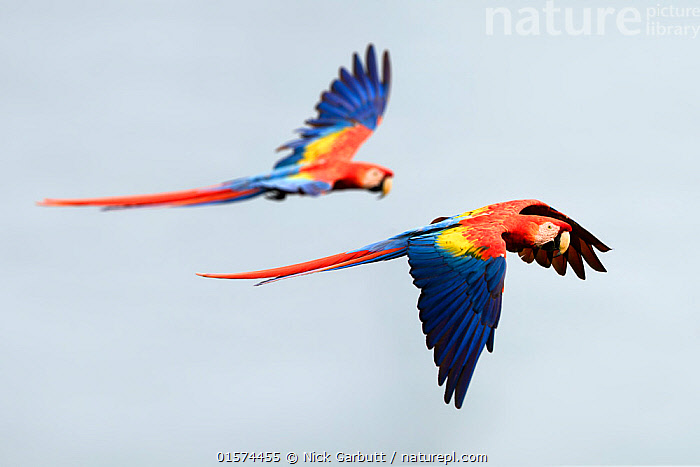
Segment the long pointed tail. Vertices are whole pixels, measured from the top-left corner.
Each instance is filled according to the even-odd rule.
[[[228,188],[225,183],[209,187],[162,193],[139,195],[95,198],[73,199],[45,199],[36,204],[43,206],[101,206],[107,209],[114,209],[140,207],[171,206],[191,206],[238,201],[258,196],[264,192],[265,188],[253,188],[241,190],[236,190]]]
[[[406,246],[393,242],[382,249],[376,249],[379,244],[374,244],[359,250],[334,255],[310,261],[288,266],[264,270],[250,272],[227,274],[211,274],[197,273],[197,275],[210,278],[229,279],[251,279],[272,278],[255,285],[259,285],[287,278],[319,272],[335,270],[369,263],[397,258],[406,254]],[[388,241],[381,244],[390,243]]]

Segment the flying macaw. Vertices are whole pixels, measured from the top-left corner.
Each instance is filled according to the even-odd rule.
[[[102,206],[106,208],[119,208],[153,206],[188,206],[234,202],[266,194],[269,199],[282,200],[289,194],[295,194],[316,196],[335,190],[362,189],[372,192],[381,192],[381,196],[388,194],[392,186],[393,172],[389,169],[373,163],[351,161],[359,148],[381,122],[389,96],[391,77],[390,61],[388,51],[384,52],[381,79],[379,73],[373,44],[367,47],[364,67],[356,52],[353,57],[353,74],[341,66],[338,78],[332,82],[328,91],[322,93],[320,101],[316,106],[318,117],[305,121],[307,127],[296,130],[301,137],[280,146],[277,150],[293,151],[278,161],[270,173],[232,180],[208,187],[172,192],[130,196],[78,199],[45,199],[37,204],[48,206]]]
[[[434,362],[439,367],[438,385],[447,382],[444,399],[449,405],[452,395],[457,409],[462,406],[477,361],[484,347],[493,352],[495,330],[499,321],[506,269],[506,251],[515,252],[527,263],[535,262],[548,269],[551,265],[561,275],[565,275],[568,263],[580,279],[585,279],[583,260],[595,271],[607,272],[592,248],[604,252],[611,250],[593,235],[564,214],[538,200],[519,200],[494,204],[455,216],[437,218],[430,225],[407,231],[393,237],[358,249],[295,265],[259,271],[230,274],[198,274],[205,277],[229,279],[250,279],[269,278],[258,285],[286,278],[318,272],[334,270],[407,256],[413,283],[422,290],[417,305],[428,349],[434,349]]]

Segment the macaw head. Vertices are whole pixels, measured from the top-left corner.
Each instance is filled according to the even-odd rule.
[[[567,251],[570,243],[570,233],[572,228],[568,223],[555,219],[543,216],[527,215],[517,216],[517,222],[508,227],[504,237],[511,251],[516,251],[521,248],[525,247],[530,248],[534,247],[549,251],[554,251],[556,256],[563,254]]]
[[[568,249],[570,242],[570,236],[571,226],[561,221],[554,219],[539,223],[536,231],[533,244],[547,251],[554,251],[559,254],[564,254]]]
[[[390,169],[374,164],[362,162],[352,162],[352,169],[345,178],[338,180],[334,186],[334,189],[341,189],[354,188],[365,189],[371,192],[380,192],[380,198],[385,196],[391,191],[393,180],[393,173]]]

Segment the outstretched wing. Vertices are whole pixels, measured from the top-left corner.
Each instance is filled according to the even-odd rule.
[[[607,252],[611,249],[580,225],[569,217],[544,203],[530,205],[521,210],[519,214],[544,216],[564,221],[572,227],[570,234],[570,246],[564,254],[554,257],[554,251],[547,251],[537,248],[525,248],[517,252],[522,259],[529,264],[535,261],[545,268],[554,267],[558,274],[565,275],[568,263],[580,279],[585,279],[585,272],[582,258],[594,270],[600,272],[606,272],[605,268],[595,253],[593,247],[601,252]]]
[[[499,321],[506,268],[505,255],[505,243],[498,232],[483,226],[469,227],[461,225],[441,231],[414,237],[409,240],[408,252],[410,272],[414,279],[414,284],[421,289],[418,305],[427,347],[434,350],[434,362],[439,367],[438,384],[446,383],[444,402],[449,403],[453,393],[456,408],[461,407],[477,361],[484,347],[493,350],[495,330]]]
[[[275,168],[293,165],[303,165],[326,160],[351,160],[360,146],[373,132],[380,122],[388,100],[391,77],[390,61],[388,51],[383,53],[383,67],[381,80],[378,70],[374,47],[371,43],[367,49],[364,67],[356,52],[353,57],[353,73],[348,72],[345,68],[340,67],[339,78],[332,82],[329,90],[322,93],[321,100],[317,105],[318,116],[305,122],[309,126],[296,131],[300,133],[300,138],[284,144],[278,150],[292,149],[292,153],[277,162]]]

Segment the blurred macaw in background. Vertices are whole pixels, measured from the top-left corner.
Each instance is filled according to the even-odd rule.
[[[277,151],[288,150],[293,151],[277,162],[272,171],[266,174],[232,180],[208,187],[180,191],[142,195],[78,199],[45,199],[37,204],[47,206],[102,206],[108,208],[121,208],[151,206],[191,206],[239,201],[266,194],[269,199],[282,200],[289,194],[311,195],[315,196],[336,190],[353,189],[363,189],[372,192],[381,192],[381,196],[388,194],[392,186],[393,172],[377,164],[351,161],[359,148],[381,122],[389,96],[391,77],[390,57],[387,50],[383,55],[382,75],[380,79],[374,47],[371,43],[367,48],[364,67],[356,52],[353,57],[353,74],[341,67],[339,71],[339,78],[332,82],[329,90],[322,93],[320,102],[316,106],[318,117],[305,121],[307,127],[296,130],[300,137],[279,147]]]
[[[334,270],[407,256],[414,284],[421,289],[418,307],[428,349],[434,349],[434,361],[439,368],[438,385],[447,382],[444,399],[448,404],[453,396],[456,408],[462,406],[477,361],[484,347],[493,352],[495,330],[499,321],[506,268],[506,251],[515,252],[527,263],[535,261],[548,269],[551,265],[561,275],[565,275],[568,263],[579,278],[585,279],[583,260],[593,269],[600,272],[606,271],[592,248],[605,252],[611,249],[567,216],[537,200],[518,200],[491,205],[455,216],[437,218],[430,225],[402,233],[386,240],[351,251],[295,265],[259,271],[233,274],[198,274],[205,277],[232,279],[270,278],[260,284],[300,275]]]

